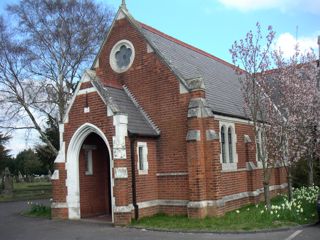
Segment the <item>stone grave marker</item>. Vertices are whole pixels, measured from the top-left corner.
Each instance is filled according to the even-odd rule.
[[[7,168],[9,167],[5,168],[5,170],[3,178],[3,194],[7,195],[11,195],[13,192],[13,177],[11,175],[9,168]]]

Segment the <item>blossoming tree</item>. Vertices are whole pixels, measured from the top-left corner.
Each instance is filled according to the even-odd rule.
[[[267,112],[274,107],[271,101],[268,100],[268,97],[262,87],[266,74],[271,67],[272,53],[272,45],[275,35],[275,33],[270,25],[268,28],[268,32],[264,37],[259,22],[256,25],[256,32],[249,31],[244,39],[239,41],[235,41],[230,50],[234,64],[240,80],[244,102],[244,109],[248,118],[252,123],[253,132],[255,133],[257,145],[256,149],[258,158],[258,162],[262,163],[263,175],[264,196],[266,205],[270,208],[269,184],[273,167],[275,163],[274,159],[267,155],[267,152],[265,147],[268,142],[266,134],[272,132],[268,130],[268,116]]]
[[[288,186],[289,200],[292,200],[292,180],[291,171],[293,164],[302,158],[306,159],[309,167],[308,172],[311,179],[313,179],[313,168],[312,164],[315,157],[317,147],[319,140],[319,112],[320,108],[319,101],[319,91],[317,87],[317,67],[314,52],[305,53],[301,53],[297,45],[294,55],[288,59],[284,58],[281,51],[275,51],[273,55],[274,62],[276,66],[276,70],[269,74],[269,78],[265,78],[264,87],[265,91],[271,98],[281,113],[281,117],[276,113],[271,111],[268,120],[273,129],[277,129],[279,138],[272,139],[273,144],[269,144],[268,152],[278,152],[279,159],[287,171],[288,179]],[[309,180],[312,184],[314,180]]]
[[[301,53],[297,45],[294,55],[288,59],[284,58],[281,51],[272,51],[272,45],[275,33],[270,26],[267,34],[263,36],[260,25],[258,22],[256,33],[248,32],[245,38],[233,44],[230,51],[233,59],[233,63],[238,67],[237,70],[241,84],[246,114],[252,123],[253,130],[256,137],[256,150],[258,158],[258,162],[262,163],[264,194],[266,204],[269,209],[270,204],[269,184],[274,166],[284,166],[287,172],[289,189],[289,199],[292,200],[292,182],[291,169],[294,163],[303,157],[308,160],[309,172],[309,179],[312,179],[312,163],[319,148],[319,134],[320,124],[319,112],[320,108],[319,99],[319,91],[317,88],[317,68],[315,59],[315,55],[311,52],[307,53]]]

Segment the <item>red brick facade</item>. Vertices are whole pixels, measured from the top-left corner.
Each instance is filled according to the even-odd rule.
[[[126,158],[116,160],[113,152],[114,140],[117,134],[114,115],[108,113],[108,106],[90,82],[82,82],[69,110],[68,115],[61,129],[62,138],[61,145],[63,150],[55,165],[56,173],[53,182],[53,218],[80,218],[98,215],[111,215],[115,224],[128,224],[135,215],[134,204],[138,206],[139,218],[162,212],[169,214],[187,214],[191,217],[204,217],[208,215],[219,215],[248,203],[258,202],[261,197],[262,169],[249,169],[247,165],[249,161],[256,165],[255,143],[244,143],[244,135],[248,135],[254,141],[252,126],[239,119],[228,119],[234,123],[237,138],[236,151],[238,158],[237,169],[230,171],[222,170],[220,155],[221,151],[219,138],[210,139],[206,136],[209,129],[220,135],[219,116],[188,117],[189,104],[191,99],[205,98],[205,90],[181,92],[179,79],[155,51],[148,51],[148,43],[134,25],[126,17],[115,21],[115,22],[100,52],[95,71],[96,75],[105,86],[122,89],[123,84],[128,88],[139,104],[161,131],[159,137],[137,135],[133,136],[129,134],[125,136],[125,148]],[[123,73],[117,73],[111,69],[109,62],[110,51],[115,44],[122,39],[130,41],[135,47],[135,59],[129,70]],[[138,142],[146,143],[148,152],[147,156],[148,166],[147,173],[140,174],[138,170]],[[286,180],[283,169],[275,168],[271,182],[273,194],[283,190]],[[83,145],[97,145],[93,153],[93,175],[86,175]],[[197,131],[195,139],[186,139],[190,131]],[[134,157],[135,176],[132,175],[131,155]],[[136,184],[131,184],[134,176]],[[133,188],[135,188],[135,202]],[[115,172],[122,171],[121,175]]]

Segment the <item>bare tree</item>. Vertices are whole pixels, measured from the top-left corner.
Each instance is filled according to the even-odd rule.
[[[264,195],[266,206],[270,208],[269,184],[273,168],[275,163],[274,159],[269,156],[265,150],[269,137],[265,134],[273,132],[269,130],[267,115],[268,117],[267,111],[274,108],[272,103],[262,87],[267,72],[271,67],[271,48],[275,33],[270,25],[268,28],[268,33],[264,37],[260,25],[258,22],[256,25],[256,32],[249,31],[244,39],[239,41],[235,41],[230,50],[234,65],[238,67],[237,70],[241,84],[245,107],[244,108],[248,118],[252,121],[252,129],[255,134],[257,143],[265,143],[263,144],[258,144],[256,149],[259,163],[262,163],[263,177]]]
[[[0,122],[1,128],[12,129],[29,129],[36,130],[54,153],[58,153],[56,149],[45,136],[43,126],[48,116],[52,119],[56,119],[56,124],[64,118],[66,106],[85,67],[89,65],[97,52],[113,16],[113,11],[109,7],[96,4],[93,0],[59,0],[55,1],[43,0],[25,0],[15,4],[9,5],[7,9],[12,21],[12,25],[6,26],[1,19],[0,32],[1,36],[0,63],[0,89],[4,93],[1,97],[2,111]]]

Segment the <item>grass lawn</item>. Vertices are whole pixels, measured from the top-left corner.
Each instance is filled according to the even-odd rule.
[[[147,217],[132,223],[133,226],[145,228],[177,230],[229,231],[243,231],[275,228],[299,225],[303,224],[314,223],[318,220],[316,209],[316,197],[319,190],[318,186],[311,189],[307,188],[297,189],[294,193],[295,198],[293,202],[288,202],[286,196],[278,196],[272,199],[272,209],[268,212],[263,203],[256,205],[249,205],[237,210],[228,213],[221,217],[208,217],[204,219],[189,219],[185,216],[169,216],[161,214],[151,217]]]
[[[0,195],[0,202],[14,201],[27,200],[43,199],[47,199],[52,197],[52,187],[51,182],[35,182],[33,183],[14,183],[14,190],[12,195],[10,196],[4,195]]]

